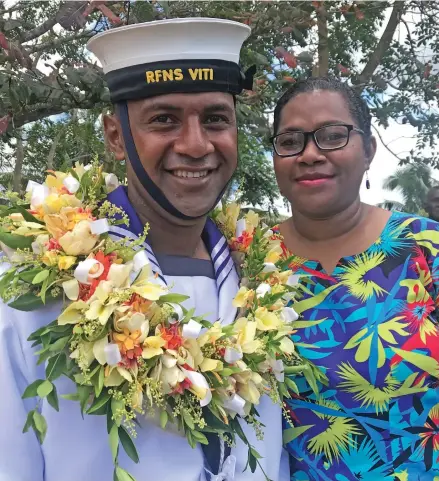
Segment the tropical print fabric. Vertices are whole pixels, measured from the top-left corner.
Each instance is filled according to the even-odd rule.
[[[439,481],[439,329],[436,308],[439,292],[439,224],[427,219],[393,212],[379,239],[363,253],[341,259],[332,274],[326,273],[318,262],[296,257],[289,268],[304,276],[301,281],[308,291],[295,307],[303,317],[292,337],[301,353],[325,371],[329,385],[320,387],[320,398],[316,397],[299,378],[294,378],[300,392],[286,405],[294,427],[285,423],[284,438],[290,457],[291,479],[295,481]]]

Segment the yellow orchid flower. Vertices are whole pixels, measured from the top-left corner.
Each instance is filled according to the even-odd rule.
[[[52,188],[57,189],[62,188],[64,179],[66,178],[68,174],[63,172],[57,171],[52,172],[52,170],[49,175],[46,177],[45,184],[50,188]]]
[[[73,256],[60,256],[58,259],[58,268],[61,270],[67,270],[75,264],[77,258]]]
[[[251,381],[247,382],[249,383],[243,384],[237,384],[237,393],[245,400],[254,405],[258,405],[261,395],[255,384]]]
[[[156,301],[157,300],[168,292],[167,288],[161,285],[151,282],[146,282],[140,285],[132,285],[131,287],[134,292],[139,295],[145,299],[152,301]]]
[[[100,237],[91,233],[90,222],[83,220],[74,226],[73,230],[64,234],[58,241],[66,254],[74,256],[83,255],[87,255],[95,246]]]
[[[236,343],[240,348],[243,353],[250,354],[255,352],[261,348],[262,344],[260,340],[255,339],[257,326],[257,323],[253,321],[250,321],[246,318],[241,318],[236,321],[235,326],[235,331],[237,334],[237,339]]]
[[[219,322],[215,322],[211,328],[209,329],[203,334],[198,338],[198,345],[201,347],[208,343],[210,344],[214,344],[219,338],[223,336],[222,328],[220,323]]]
[[[144,348],[142,353],[142,357],[146,359],[150,359],[156,356],[163,354],[163,346],[165,346],[166,342],[161,336],[149,336],[144,340],[143,344]]]
[[[258,330],[262,331],[277,330],[281,323],[281,321],[275,313],[271,312],[265,307],[259,307],[255,312],[255,318]]]
[[[54,266],[58,264],[58,259],[59,257],[56,251],[46,251],[42,257],[42,262],[46,265],[50,267],[50,266]]]
[[[111,305],[104,305],[100,300],[92,301],[85,315],[88,320],[97,320],[103,325],[105,325],[117,306],[113,304]]]
[[[83,301],[77,301],[70,304],[61,314],[58,318],[58,325],[72,324],[76,324],[83,318],[83,314],[85,310],[89,307],[87,303]]]
[[[280,342],[280,349],[286,354],[293,354],[295,351],[295,346],[293,341],[288,337],[284,337]]]
[[[200,365],[200,368],[201,372],[216,371],[221,371],[223,368],[223,364],[221,361],[208,358],[204,358]]]
[[[276,264],[279,260],[282,254],[282,249],[280,245],[277,245],[270,249],[270,250],[267,254],[264,261],[265,263],[269,263]]]
[[[246,232],[247,232],[251,234],[256,227],[258,226],[259,222],[259,215],[253,211],[251,210],[245,215],[246,227]]]
[[[249,290],[249,289],[245,287],[241,287],[232,302],[232,305],[239,308],[247,306],[247,304],[253,300],[255,293],[253,290]]]

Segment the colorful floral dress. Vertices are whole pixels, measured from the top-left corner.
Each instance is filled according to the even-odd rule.
[[[297,481],[439,481],[439,328],[436,308],[439,294],[439,224],[427,219],[400,213],[393,213],[378,240],[362,254],[343,258],[330,276],[317,261],[295,258],[290,268],[304,276],[301,281],[308,289],[295,308],[303,315],[292,338],[300,352],[323,370],[328,377],[328,386],[320,386],[320,398],[316,397],[299,378],[295,378],[300,393],[287,403],[294,427],[284,424],[284,438],[290,457],[291,479]]]

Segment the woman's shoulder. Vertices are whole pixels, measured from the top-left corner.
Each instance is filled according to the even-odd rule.
[[[439,231],[439,223],[433,220],[426,217],[420,215],[407,213],[403,212],[393,211],[389,219],[389,223],[395,225],[399,225],[405,228],[410,231],[414,234],[418,234],[423,232],[432,231]]]

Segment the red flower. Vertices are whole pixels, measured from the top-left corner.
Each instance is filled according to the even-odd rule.
[[[172,394],[183,394],[185,390],[189,390],[191,388],[192,384],[192,382],[187,378],[186,378],[180,383],[179,383],[173,391]]]
[[[54,238],[51,238],[46,244],[46,246],[49,251],[58,250],[62,250],[62,248],[58,241]]]
[[[177,323],[167,328],[161,328],[161,336],[166,342],[165,349],[177,350],[178,348],[182,346],[183,342],[182,338],[179,333]]]
[[[98,251],[95,255],[95,259],[99,261],[103,265],[104,269],[101,275],[97,278],[93,279],[91,285],[80,284],[80,292],[79,299],[85,301],[89,300],[96,290],[100,282],[107,279],[108,275],[111,265],[117,258],[116,254],[110,254],[106,256],[102,251]]]

